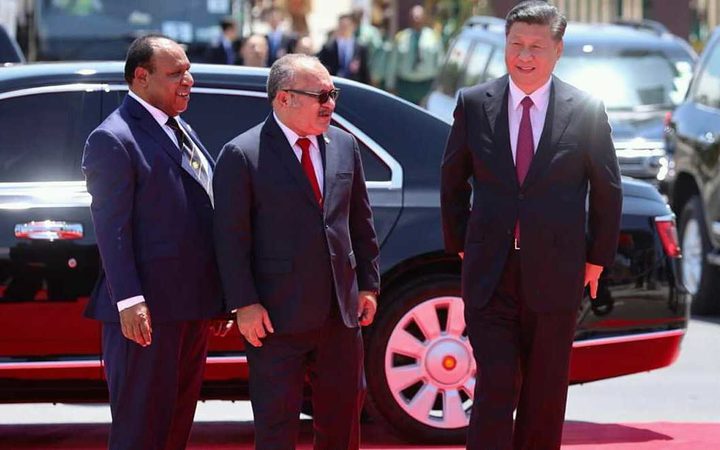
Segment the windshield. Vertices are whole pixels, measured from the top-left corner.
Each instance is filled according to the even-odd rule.
[[[38,18],[39,24],[45,35],[84,37],[94,36],[101,39],[126,35],[140,31],[145,32],[149,31],[161,33],[181,42],[208,42],[218,35],[218,25],[220,18],[231,13],[231,0],[182,1],[178,0],[42,0],[39,4]]]
[[[603,55],[595,53],[591,45],[585,45],[580,53],[565,52],[558,62],[554,73],[561,79],[603,100],[607,110],[670,109],[682,101],[686,93],[692,73],[692,57],[673,59],[662,53],[658,52],[624,50],[617,54]]]

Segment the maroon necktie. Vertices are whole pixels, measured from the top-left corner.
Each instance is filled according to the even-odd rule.
[[[519,185],[522,186],[529,169],[534,153],[534,147],[533,134],[530,116],[530,109],[534,103],[529,96],[525,96],[521,102],[523,109],[522,116],[519,127],[516,150],[516,172]],[[519,218],[515,226],[515,233],[516,247],[519,247],[520,233]]]
[[[310,155],[310,151],[311,141],[306,138],[299,138],[296,142],[300,147],[302,151],[301,162],[302,167],[315,195],[318,204],[322,207],[323,203],[322,195],[319,186],[312,161]]]

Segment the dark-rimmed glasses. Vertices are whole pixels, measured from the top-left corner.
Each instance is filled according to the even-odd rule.
[[[326,90],[319,92],[315,92],[293,89],[283,89],[284,91],[313,97],[317,98],[318,102],[321,104],[325,104],[330,99],[336,101],[339,95],[340,89],[335,88],[331,90]]]

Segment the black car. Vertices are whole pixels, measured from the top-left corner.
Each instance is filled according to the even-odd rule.
[[[0,401],[102,401],[107,399],[100,356],[100,324],[81,316],[98,271],[99,261],[88,206],[90,201],[80,169],[83,144],[90,131],[119,104],[127,91],[121,63],[61,63],[19,66],[0,69],[0,225]],[[333,123],[358,137],[381,251],[382,290],[376,323],[365,331],[369,416],[386,421],[408,439],[426,441],[462,439],[472,401],[475,368],[465,331],[460,294],[460,259],[443,251],[439,203],[440,158],[451,125],[419,108],[379,90],[343,79],[334,79],[341,92]],[[615,265],[604,274],[598,300],[582,302],[573,353],[571,379],[577,383],[650,370],[671,364],[678,354],[687,323],[686,299],[676,283],[677,243],[674,239],[674,219],[668,207],[652,185],[625,179],[622,230]],[[226,66],[194,65],[192,71],[195,81],[189,110],[183,114],[215,156],[227,140],[266,118],[271,108],[264,92],[268,70]],[[230,336],[212,338],[202,398],[247,399],[247,361],[236,329]]]
[[[663,121],[671,109],[683,100],[697,55],[685,41],[651,24],[635,23],[611,24],[587,24],[570,22],[564,37],[564,51],[553,72],[561,79],[604,100],[612,128],[612,134],[622,174],[650,182],[664,191],[667,183],[672,179],[672,160],[666,153],[663,140]],[[475,17],[469,19],[448,50],[444,64],[426,103],[429,110],[443,117],[451,118],[458,90],[463,87],[481,83],[506,73],[504,58],[505,38],[505,20],[489,17]]]
[[[720,313],[720,30],[716,30],[707,44],[698,64],[686,99],[673,113],[666,129],[667,149],[674,154],[676,179],[671,188],[670,194],[672,207],[679,215],[679,227],[683,252],[681,267],[682,282],[692,295],[692,311],[701,314]]]

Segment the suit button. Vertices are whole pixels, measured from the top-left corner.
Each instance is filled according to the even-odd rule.
[[[324,224],[324,228],[327,229],[329,229],[330,228],[328,224]]]
[[[511,229],[507,229],[506,232],[507,235],[509,236],[513,235],[513,230]]]
[[[525,197],[523,193],[521,193],[518,195],[518,199],[520,200],[523,200]]]

